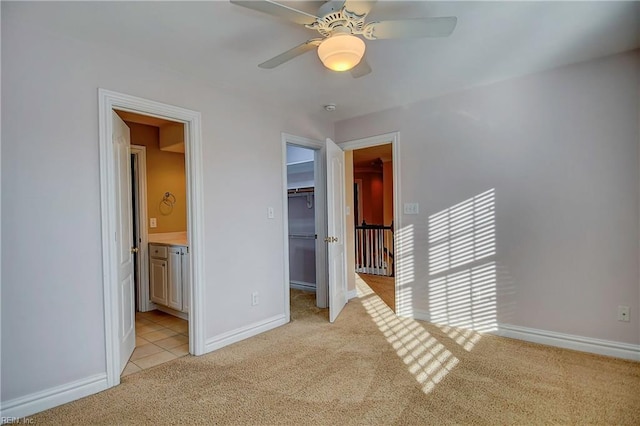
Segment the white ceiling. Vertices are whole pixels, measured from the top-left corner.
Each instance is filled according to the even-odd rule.
[[[385,40],[367,41],[367,58],[374,72],[356,80],[347,73],[335,73],[324,68],[313,51],[272,70],[259,69],[256,65],[318,34],[304,27],[222,1],[204,2],[114,2],[22,3],[19,7],[22,22],[93,43],[105,44],[188,75],[211,86],[231,88],[268,101],[273,105],[293,105],[314,115],[330,116],[334,121],[406,104],[457,90],[612,54],[640,47],[640,2],[414,2],[379,1],[366,21],[376,20],[444,16],[458,16],[458,25],[451,37],[439,39]],[[330,113],[321,108],[328,103],[337,103],[337,110]]]

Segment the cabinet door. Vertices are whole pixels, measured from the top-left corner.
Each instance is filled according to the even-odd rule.
[[[182,311],[186,313],[189,312],[191,296],[190,295],[190,268],[189,255],[188,248],[183,248],[182,263],[182,287],[183,307]]]
[[[167,287],[168,273],[167,262],[166,260],[151,258],[150,261],[150,274],[149,278],[150,290],[150,297],[151,301],[163,305],[167,305]]]
[[[169,271],[168,294],[168,307],[181,311],[183,307],[182,304],[182,254],[181,256],[182,250],[180,247],[169,247]]]

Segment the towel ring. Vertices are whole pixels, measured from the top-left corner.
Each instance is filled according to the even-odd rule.
[[[160,213],[166,216],[167,215],[171,214],[175,203],[176,203],[176,197],[170,192],[165,192],[165,193],[160,203]]]

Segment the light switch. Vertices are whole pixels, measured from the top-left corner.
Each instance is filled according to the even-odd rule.
[[[268,207],[268,218],[270,219],[274,219],[275,215],[274,212],[274,208],[272,207]]]
[[[150,218],[150,228],[156,228],[157,226],[157,219],[155,218]]]
[[[417,203],[404,203],[404,214],[409,215],[415,215],[419,214],[419,204]]]

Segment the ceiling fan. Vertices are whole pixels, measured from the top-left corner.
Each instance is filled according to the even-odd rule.
[[[371,68],[364,57],[366,46],[360,35],[368,40],[432,37],[446,37],[452,33],[457,23],[457,17],[413,18],[409,19],[365,22],[366,17],[376,1],[349,0],[320,2],[304,2],[308,4],[320,4],[317,12],[312,14],[272,0],[229,0],[234,4],[258,11],[303,25],[309,29],[318,31],[321,36],[307,41],[258,65],[261,69],[272,69],[306,52],[316,49],[320,59],[327,68],[336,71],[350,71],[354,79],[371,73]]]

